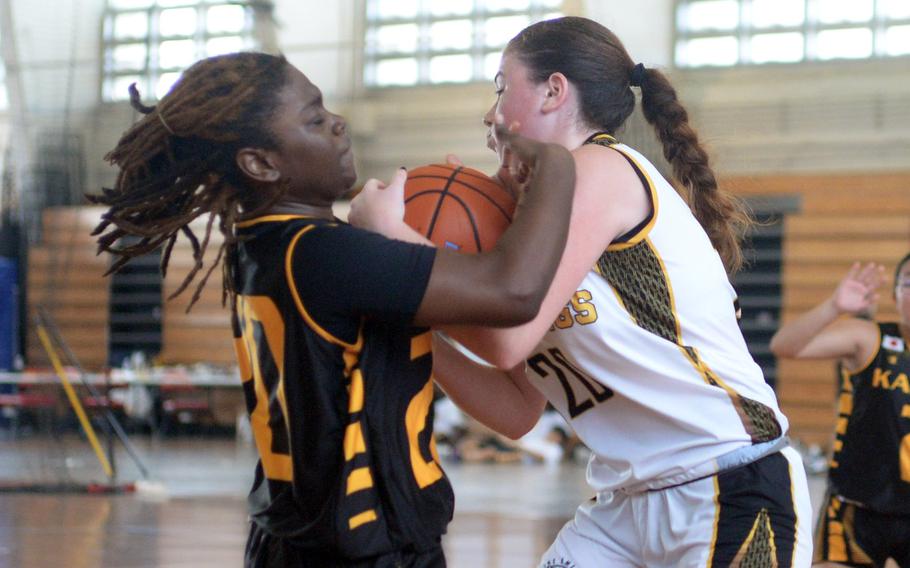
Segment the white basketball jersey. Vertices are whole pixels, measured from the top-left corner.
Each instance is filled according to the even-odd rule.
[[[571,424],[572,428],[593,453],[588,469],[588,482],[597,491],[621,489],[632,491],[667,487],[724,470],[725,457],[747,453],[781,437],[789,428],[774,395],[748,351],[737,321],[734,292],[719,256],[683,199],[642,155],[604,134],[593,141],[621,152],[635,168],[652,200],[652,217],[606,249],[528,361],[528,377]]]

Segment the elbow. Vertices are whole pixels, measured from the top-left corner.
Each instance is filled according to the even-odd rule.
[[[504,429],[500,433],[513,441],[517,441],[530,432],[537,422],[533,420],[522,420],[524,421],[511,423]]]
[[[496,431],[500,434],[514,441],[518,440],[530,432],[536,424],[539,416],[534,414],[527,409],[522,409],[508,419],[506,424],[500,424]]]
[[[502,305],[505,309],[503,327],[509,327],[521,325],[529,322],[536,318],[542,306],[547,290],[546,288],[541,289],[530,287],[523,283],[513,283],[505,286],[502,292]]]
[[[799,353],[789,346],[780,341],[776,341],[773,339],[769,346],[771,353],[778,358],[798,358]]]
[[[528,350],[522,345],[520,341],[508,340],[501,340],[495,336],[491,337],[487,336],[482,345],[473,344],[470,348],[476,355],[482,359],[489,365],[502,371],[507,371],[524,362],[529,354]]]
[[[787,352],[787,350],[779,339],[777,335],[772,337],[768,347],[774,356],[783,358],[792,356]]]
[[[520,352],[516,349],[500,349],[487,360],[492,365],[501,370],[508,370],[525,361],[527,354]]]
[[[776,335],[771,338],[769,345],[769,349],[773,355],[777,357],[781,357],[782,355],[780,348],[779,341],[777,341],[777,337]]]

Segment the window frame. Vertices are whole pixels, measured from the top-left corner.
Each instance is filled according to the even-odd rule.
[[[360,51],[361,60],[359,82],[366,91],[393,89],[474,84],[492,80],[485,73],[486,58],[493,54],[500,54],[505,45],[486,46],[483,33],[478,33],[483,27],[487,20],[515,16],[527,16],[529,25],[554,14],[566,15],[565,0],[556,1],[554,6],[545,5],[552,0],[528,0],[529,6],[525,9],[488,10],[483,0],[474,0],[475,7],[466,14],[433,15],[429,6],[423,1],[418,1],[417,14],[413,17],[380,18],[371,16],[373,6],[381,0],[364,0],[362,39],[364,45]],[[470,45],[466,48],[432,49],[427,33],[421,33],[435,23],[465,20],[471,21],[472,35]],[[373,49],[370,39],[372,32],[384,26],[414,24],[417,28],[417,45],[413,51],[390,51],[385,53]],[[431,60],[437,56],[466,55],[470,57],[472,74],[467,80],[441,81],[432,81],[430,75]],[[382,60],[415,59],[417,66],[417,77],[414,83],[379,84],[376,74],[377,64]]]
[[[270,12],[273,7],[272,0],[169,0],[166,5],[160,5],[158,0],[150,0],[147,7],[116,7],[108,0],[102,18],[100,101],[108,103],[128,100],[126,93],[114,94],[118,78],[136,78],[140,92],[145,100],[157,100],[158,83],[163,75],[181,72],[193,63],[209,55],[206,45],[212,40],[220,38],[241,38],[241,50],[254,50],[262,48],[255,34],[257,19],[263,7]],[[195,29],[191,35],[162,35],[159,30],[160,16],[165,10],[192,8],[196,13]],[[206,20],[209,9],[223,6],[241,6],[245,11],[245,20],[242,30],[218,32],[209,30]],[[160,48],[163,42],[186,40],[194,42],[194,52],[190,61],[185,65],[163,67],[160,63]],[[147,26],[145,34],[134,37],[118,38],[114,29],[116,18],[126,14],[143,14]],[[115,48],[129,45],[142,45],[145,51],[141,68],[118,69],[115,63]]]
[[[0,115],[3,115],[9,112],[10,108],[9,92],[7,86],[7,71],[4,57],[2,53],[0,53]],[[2,158],[0,158],[0,166],[2,166]],[[2,171],[2,167],[0,167],[0,171]]]
[[[886,18],[881,0],[873,0],[873,13],[871,19],[863,22],[840,22],[828,24],[821,22],[813,9],[818,0],[790,0],[803,2],[804,16],[802,22],[796,25],[779,25],[757,28],[745,20],[747,9],[754,0],[731,0],[738,5],[738,23],[733,29],[692,31],[681,29],[680,16],[684,7],[705,0],[673,0],[673,28],[672,61],[677,69],[718,69],[743,66],[788,65],[842,61],[887,60],[910,57],[910,53],[890,55],[885,52],[884,37],[887,29],[896,26],[910,25],[910,15],[905,18]],[[864,29],[872,33],[871,55],[860,57],[818,57],[816,42],[819,32]],[[734,64],[689,64],[680,61],[679,51],[684,42],[692,39],[730,37],[736,38],[738,53]],[[774,60],[755,62],[749,49],[752,36],[777,33],[799,33],[802,37],[802,57],[794,61],[778,61]]]

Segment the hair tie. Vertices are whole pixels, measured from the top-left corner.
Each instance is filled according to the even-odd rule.
[[[174,131],[168,124],[165,120],[162,113],[161,114],[160,109],[156,114],[159,120],[163,126],[171,135],[176,136],[176,134]]]
[[[630,86],[637,87],[641,87],[643,81],[645,77],[646,67],[641,63],[637,63],[634,67],[631,72],[630,77]]]

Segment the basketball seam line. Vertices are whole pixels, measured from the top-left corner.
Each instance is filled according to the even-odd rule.
[[[488,201],[501,212],[506,219],[511,222],[512,218],[503,207],[492,198],[477,187],[476,187],[459,179],[460,184],[478,194],[484,199]],[[422,176],[414,176],[408,179],[447,179],[445,187],[441,190],[424,190],[419,193],[423,194],[429,191],[440,191],[444,194],[448,194],[448,188],[454,177],[460,170],[460,168],[449,177],[424,175]],[[418,196],[415,195],[405,200],[405,204]]]
[[[432,240],[432,236],[444,199],[449,194],[449,188],[457,175],[461,171],[462,167],[456,167],[448,177],[442,190],[428,228],[427,233],[427,238]]]

